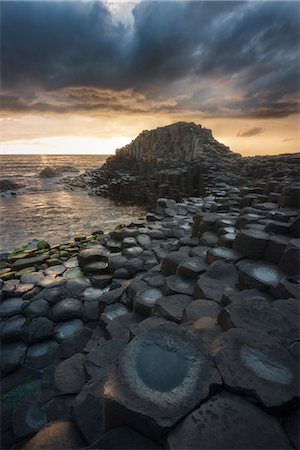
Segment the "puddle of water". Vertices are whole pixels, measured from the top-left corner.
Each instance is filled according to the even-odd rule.
[[[150,344],[142,349],[139,354],[136,361],[136,366],[138,374],[144,383],[150,388],[157,391],[164,392],[170,391],[182,383],[187,373],[188,368],[187,365],[187,361],[184,355],[175,350],[173,352],[172,350],[157,344]]]

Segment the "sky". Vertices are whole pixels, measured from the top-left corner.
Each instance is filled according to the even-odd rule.
[[[299,91],[300,1],[171,1],[105,2],[81,0],[74,1],[10,0],[1,2],[1,153],[113,153],[115,149],[129,143],[139,132],[181,121],[191,121],[212,129],[214,137],[242,155],[275,154],[300,151]]]

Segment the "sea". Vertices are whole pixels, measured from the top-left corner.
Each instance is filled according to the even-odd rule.
[[[120,206],[108,199],[97,196],[90,196],[85,192],[68,190],[62,182],[61,177],[49,178],[42,178],[38,175],[46,167],[57,168],[64,166],[71,166],[79,169],[79,173],[99,167],[104,163],[107,156],[103,155],[0,155],[0,179],[8,179],[23,186],[16,191],[18,195],[0,196],[0,253],[6,252],[27,244],[35,239],[44,239],[52,245],[70,242],[77,236],[88,235],[97,230],[110,231],[119,223],[127,224],[136,218],[144,216],[146,211],[138,206]],[[66,172],[62,176],[79,175]]]

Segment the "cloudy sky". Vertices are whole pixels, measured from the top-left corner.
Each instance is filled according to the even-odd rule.
[[[75,1],[10,1],[1,1],[2,17],[1,61],[2,65],[2,152],[47,153],[51,152],[108,153],[128,142],[143,130],[180,121],[192,121],[210,128],[217,139],[244,155],[278,153],[299,151],[300,144],[299,125],[299,83],[300,3],[296,1],[183,1],[97,2],[81,0]]]

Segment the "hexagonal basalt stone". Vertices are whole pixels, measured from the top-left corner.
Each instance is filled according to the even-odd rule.
[[[45,317],[38,317],[40,318],[36,318],[32,319],[30,323],[26,328],[24,332],[24,338],[30,343],[38,342],[48,338],[52,335],[54,324],[52,321]]]
[[[207,264],[204,259],[197,257],[192,257],[179,264],[177,271],[178,275],[185,277],[192,278],[196,278],[203,273],[204,273],[207,268]]]
[[[67,359],[62,362],[55,367],[54,372],[54,385],[57,391],[61,394],[78,394],[85,384],[84,361],[85,358],[83,354],[78,353]]]
[[[172,252],[167,255],[164,259],[162,263],[161,269],[161,273],[166,276],[168,276],[176,273],[177,267],[186,260],[188,259],[188,256],[182,252],[177,251],[179,252]]]
[[[26,319],[22,316],[15,316],[2,323],[1,326],[1,340],[4,341],[11,341],[20,339],[23,335],[26,323]]]
[[[51,315],[53,320],[56,321],[64,321],[69,319],[76,318],[80,317],[82,312],[82,303],[77,299],[70,298],[66,298],[66,299],[61,300],[55,304],[52,308]]]
[[[234,303],[240,300],[254,300],[252,299],[266,301],[270,303],[273,299],[270,295],[265,292],[261,291],[257,289],[245,289],[242,291],[237,291],[239,292],[229,290],[228,292],[224,291],[224,293],[222,297],[222,304],[226,306],[232,303]]]
[[[296,361],[292,354],[280,344],[278,340],[264,333],[257,331],[249,331],[238,329],[232,329],[223,333],[215,344],[212,354],[223,379],[225,387],[229,390],[250,396],[267,408],[274,410],[284,407],[297,399],[299,395],[299,374]]]
[[[270,235],[262,231],[254,229],[244,229],[239,232],[233,245],[233,248],[248,258],[259,259],[263,258],[265,248],[266,248]]]
[[[11,317],[15,315],[22,314],[24,306],[29,303],[24,302],[22,298],[20,297],[11,297],[2,302],[0,306],[0,315],[2,318]]]
[[[84,290],[90,287],[91,283],[90,282],[87,278],[81,277],[77,277],[79,278],[68,279],[65,284],[66,290],[70,293],[72,297],[80,297]]]
[[[153,287],[149,287],[147,288],[142,290],[137,293],[134,299],[134,310],[138,313],[146,317],[151,315],[152,312],[156,302],[161,296],[162,298],[162,294],[161,290]]]
[[[109,252],[104,246],[100,245],[98,246],[94,246],[94,247],[82,250],[77,256],[80,268],[84,268],[88,264],[100,261],[107,261],[108,256]]]
[[[50,340],[38,343],[37,343],[28,348],[25,364],[30,367],[39,369],[44,368],[54,363],[58,356],[58,351],[59,345],[53,340]]]
[[[257,450],[292,449],[291,444],[276,419],[240,397],[224,392],[213,397],[190,415],[169,434],[167,442],[169,449],[180,450],[184,449],[205,450],[211,449],[220,450],[239,450],[244,449]]]
[[[47,316],[49,312],[49,305],[47,301],[42,299],[40,300],[36,300],[31,302],[24,310],[24,315],[28,317],[33,318],[41,316]]]
[[[6,343],[1,346],[1,371],[6,372],[4,373],[9,373],[16,369],[16,368],[21,366],[24,362],[27,348],[26,344],[22,342],[18,342],[14,343]]]
[[[93,274],[97,275],[98,274],[103,274],[107,273],[108,267],[108,262],[106,261],[97,261],[86,265],[83,270],[87,274],[93,275]]]
[[[163,290],[166,296],[167,295],[178,294],[193,295],[194,289],[196,284],[196,280],[191,278],[183,277],[182,277],[178,275],[169,275],[165,280]]]
[[[219,306],[216,302],[209,300],[203,299],[201,300],[195,300],[188,304],[185,308],[183,312],[183,322],[190,321],[195,322],[200,319],[204,317],[208,317],[216,319],[221,310],[221,306]]]
[[[236,268],[232,263],[228,263],[224,261],[219,260],[211,264],[205,273],[198,278],[196,286],[193,293],[193,297],[196,299],[207,299],[212,300],[218,303],[221,303],[223,294],[226,287],[230,286],[230,287],[234,288],[238,280],[238,272]]]
[[[66,340],[75,338],[76,336],[79,337],[83,330],[83,322],[79,319],[74,319],[64,322],[62,322],[55,326],[53,334],[55,338],[58,342],[62,342]]]
[[[284,334],[288,327],[282,315],[279,311],[272,307],[270,303],[262,299],[257,299],[253,299],[239,300],[229,305],[221,311],[218,317],[218,322],[222,327],[225,330],[235,327],[245,330],[258,330],[280,338],[282,332]]]
[[[184,332],[179,326],[170,324],[157,327],[133,339],[120,356],[118,363],[105,385],[104,392],[105,401],[104,405],[105,423],[105,429],[108,430],[119,425],[127,425],[158,441],[162,439],[170,428],[174,426],[178,421],[195,408],[197,404],[207,398],[211,389],[216,386],[221,384],[221,379],[216,369],[199,341]]]
[[[263,290],[267,290],[271,287],[278,285],[282,278],[284,278],[284,273],[280,271],[276,265],[271,264],[267,263],[254,262],[250,262],[242,265],[239,275],[239,281],[245,286],[249,288],[254,288]]]
[[[217,247],[215,248],[209,249],[206,256],[206,260],[208,264],[211,264],[217,260],[223,260],[229,262],[236,262],[242,258],[243,256],[238,252],[232,249],[225,247]]]
[[[291,275],[295,275],[300,273],[300,239],[292,239],[283,254],[279,262],[279,268],[285,272]]]
[[[165,297],[161,297],[161,298],[157,300],[154,306],[154,313],[169,320],[179,323],[182,322],[183,318],[184,310],[190,305],[193,300],[191,296],[189,296],[182,294],[176,294],[178,295],[173,295]]]

